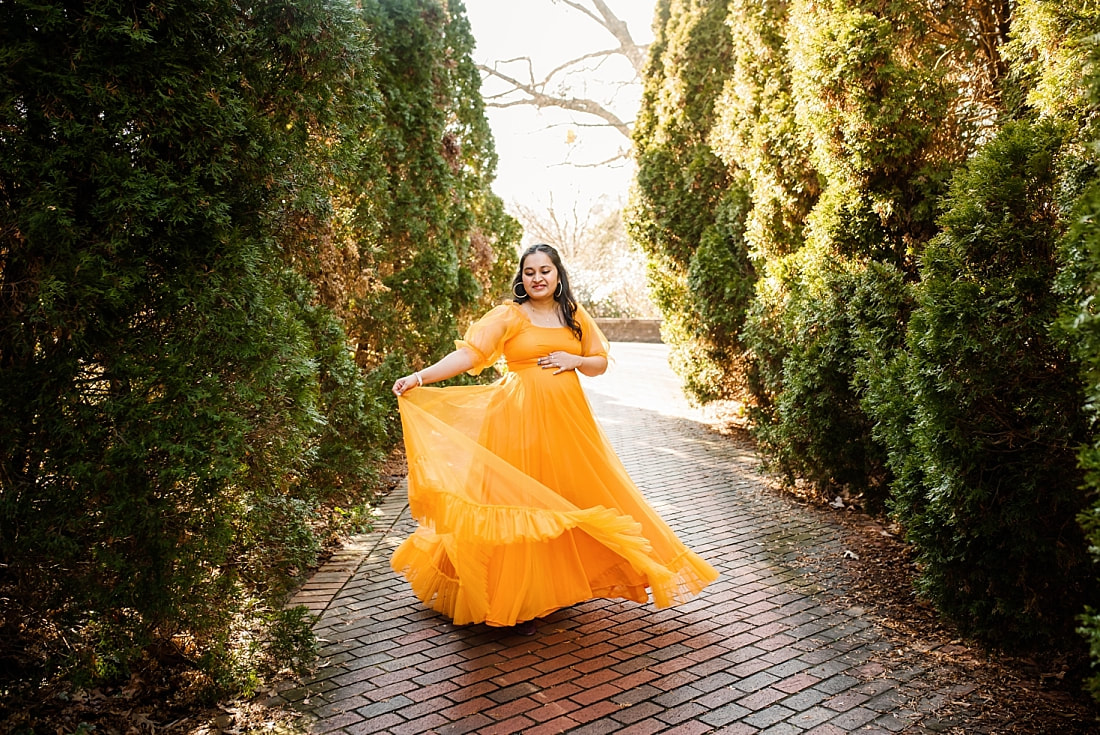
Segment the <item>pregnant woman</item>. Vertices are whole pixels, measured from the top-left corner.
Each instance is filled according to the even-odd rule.
[[[523,252],[513,284],[514,301],[494,308],[469,328],[454,350],[437,363],[395,382],[409,467],[409,502],[419,528],[394,551],[390,565],[407,578],[420,600],[458,624],[481,623],[513,627],[527,635],[535,632],[535,620],[557,609],[591,598],[620,598],[667,607],[691,598],[719,575],[709,564],[685,547],[643,498],[597,424],[576,373],[597,377],[607,369],[608,343],[590,315],[574,300],[561,259],[553,247],[540,243]],[[503,356],[508,363],[504,377],[491,385],[422,388],[428,384],[493,365]]]

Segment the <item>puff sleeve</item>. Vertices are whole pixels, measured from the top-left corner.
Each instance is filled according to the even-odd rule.
[[[594,320],[583,307],[578,305],[575,316],[582,330],[582,355],[586,357],[597,356],[608,357],[609,349],[609,342]]]
[[[519,320],[523,318],[512,304],[502,304],[492,309],[468,328],[462,340],[455,340],[455,348],[468,350],[474,357],[474,366],[466,372],[471,375],[477,375],[485,368],[494,364],[502,355],[504,343],[516,333],[521,325]]]

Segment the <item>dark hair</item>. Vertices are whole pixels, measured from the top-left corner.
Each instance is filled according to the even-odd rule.
[[[524,264],[527,257],[537,252],[541,252],[547,255],[556,269],[561,287],[560,293],[554,295],[554,299],[559,305],[563,321],[578,340],[582,339],[582,330],[575,318],[578,305],[572,293],[566,271],[557,250],[548,244],[540,243],[529,247],[521,254],[516,274],[512,283],[512,293],[515,303],[520,304],[530,299],[522,283]]]

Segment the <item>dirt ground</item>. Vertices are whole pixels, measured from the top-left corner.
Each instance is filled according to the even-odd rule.
[[[937,666],[928,668],[923,681],[932,690],[956,685],[959,697],[941,704],[937,712],[945,733],[1012,733],[1020,735],[1084,735],[1100,733],[1100,708],[1082,688],[1089,671],[1087,648],[1081,639],[1066,642],[1071,651],[1037,651],[1027,655],[1011,655],[963,638],[951,626],[938,617],[934,608],[915,594],[913,583],[916,572],[911,550],[879,522],[860,513],[835,510],[824,505],[820,511],[843,523],[848,531],[847,546],[858,559],[845,558],[848,596],[904,645],[890,654],[900,660],[908,656],[936,660]],[[952,722],[966,722],[965,726],[951,726]]]

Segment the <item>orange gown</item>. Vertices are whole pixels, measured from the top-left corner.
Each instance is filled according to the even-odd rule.
[[[537,367],[537,359],[557,349],[587,356],[608,354],[608,342],[583,307],[576,314],[584,336],[579,342],[568,328],[534,326],[517,304],[498,305],[473,325],[456,345],[476,356],[472,375],[496,363],[502,353],[508,362],[505,377],[490,385],[415,389],[398,398],[408,462],[409,504],[419,527],[392,553],[391,567],[405,576],[421,601],[459,624],[478,623],[507,627],[591,598],[620,598],[646,603],[649,590],[657,607],[668,607],[694,596],[719,575],[706,561],[685,547],[642,497],[595,420],[575,371],[555,372]]]

